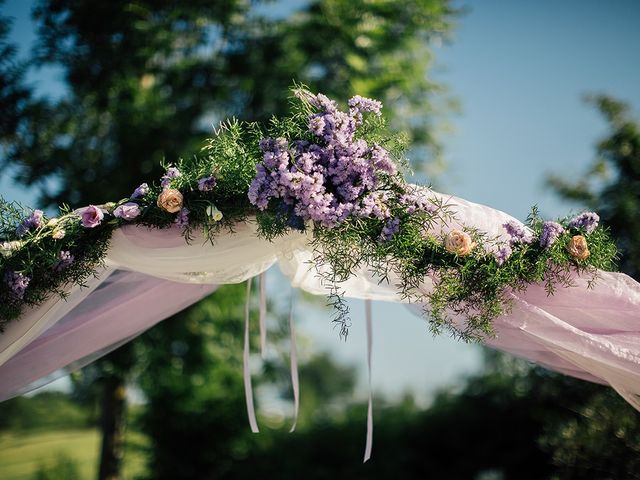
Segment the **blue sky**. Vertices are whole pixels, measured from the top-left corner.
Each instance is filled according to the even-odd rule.
[[[603,92],[629,102],[637,109],[640,105],[640,2],[629,0],[604,1],[589,0],[559,1],[541,0],[537,2],[484,0],[455,3],[468,9],[459,19],[451,44],[437,48],[435,77],[449,86],[451,94],[461,102],[462,113],[449,119],[454,132],[443,136],[449,168],[441,184],[450,193],[509,212],[523,219],[532,205],[537,203],[544,215],[551,217],[563,215],[576,206],[565,204],[543,187],[547,172],[557,172],[572,178],[583,172],[593,158],[595,142],[606,133],[605,124],[596,111],[581,100],[583,93]],[[374,388],[392,395],[411,388],[423,399],[437,386],[449,383],[479,367],[480,357],[477,347],[454,342],[446,338],[432,339],[425,324],[400,306],[376,304],[374,318],[375,335]],[[365,335],[361,302],[353,302],[353,327],[348,342],[340,342],[329,324],[327,311],[316,312],[303,322],[313,348],[329,348],[337,357],[361,366],[365,365]],[[16,17],[14,36],[24,47],[35,38],[28,15],[30,1],[8,0],[4,11]],[[34,204],[34,192],[13,186],[7,172],[0,172],[0,191],[5,197]],[[31,74],[30,79],[46,91],[60,92],[61,86],[54,69]]]

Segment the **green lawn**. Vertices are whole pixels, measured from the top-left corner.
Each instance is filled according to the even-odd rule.
[[[56,458],[62,454],[73,460],[81,474],[80,478],[92,480],[96,478],[98,464],[99,442],[99,432],[95,429],[84,429],[80,430],[62,430],[41,432],[0,433],[0,480],[32,480],[40,465],[51,465],[55,463]],[[132,479],[137,475],[144,473],[144,458],[139,447],[145,445],[145,438],[141,435],[131,431],[127,436],[127,448],[125,452],[124,467],[125,478]]]

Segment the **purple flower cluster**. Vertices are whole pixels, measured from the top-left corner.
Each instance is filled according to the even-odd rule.
[[[400,224],[400,219],[397,217],[393,217],[395,218],[388,219],[385,223],[382,231],[380,237],[380,241],[386,242],[390,240],[399,230]]]
[[[512,246],[518,243],[531,243],[533,240],[533,236],[531,232],[518,222],[512,220],[502,225],[510,237],[510,245]]]
[[[261,140],[260,147],[263,153],[263,160],[256,168],[256,175],[249,189],[249,198],[252,204],[264,211],[272,198],[280,198],[285,204],[293,207],[293,214],[303,220],[316,221],[327,227],[333,227],[352,214],[363,216],[375,216],[381,219],[389,218],[390,213],[384,196],[375,192],[381,181],[381,175],[393,175],[397,173],[396,167],[387,151],[378,145],[369,146],[366,142],[355,138],[356,129],[362,123],[362,112],[368,111],[379,112],[381,103],[355,96],[351,101],[349,113],[339,111],[335,103],[323,94],[305,97],[312,104],[319,108],[320,112],[310,116],[308,122],[309,131],[317,138],[317,142],[295,141],[290,144],[285,138],[269,138]]]
[[[149,189],[149,187],[147,183],[143,183],[138,187],[137,187],[133,193],[130,198],[134,199],[142,197],[148,193]]]
[[[73,263],[75,258],[73,254],[69,251],[62,250],[59,254],[59,259],[54,268],[54,270],[59,272],[67,268]]]
[[[189,215],[190,211],[186,208],[182,208],[179,212],[177,216],[176,215],[175,224],[180,228],[185,228],[188,226],[189,222]]]
[[[503,265],[511,255],[513,253],[512,249],[510,245],[502,245],[494,254],[496,261],[499,266]]]
[[[584,229],[587,234],[591,234],[597,227],[599,223],[600,217],[596,213],[592,212],[584,212],[571,220],[569,224],[569,228]]]
[[[204,177],[199,179],[198,182],[198,189],[202,192],[207,192],[213,190],[217,183],[217,182],[216,178],[212,176],[207,176],[209,177]]]
[[[167,188],[170,184],[172,180],[182,175],[178,168],[174,167],[169,167],[164,175],[162,176],[161,185],[163,188]]]
[[[542,232],[540,238],[540,246],[546,248],[550,248],[565,231],[565,229],[559,223],[551,221],[546,221],[543,223]]]
[[[42,226],[43,220],[43,211],[39,210],[34,210],[30,216],[24,219],[21,223],[16,229],[16,233],[18,237],[23,237],[30,229],[34,228],[38,228]]]
[[[22,274],[22,273],[11,271],[7,271],[4,276],[4,281],[10,288],[12,292],[14,299],[18,300],[22,300],[30,281],[29,277]]]
[[[430,213],[434,213],[437,209],[436,205],[423,193],[416,189],[400,196],[399,199],[400,204],[406,208],[407,213],[412,214],[418,211],[422,211]]]

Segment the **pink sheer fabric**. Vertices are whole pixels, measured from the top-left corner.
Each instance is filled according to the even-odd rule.
[[[106,260],[106,269],[90,281],[87,289],[71,288],[68,301],[51,299],[37,309],[27,311],[19,321],[12,323],[0,337],[0,400],[19,393],[28,386],[60,369],[76,367],[93,359],[210,293],[219,284],[240,282],[258,275],[277,263],[294,286],[315,294],[326,294],[327,290],[318,278],[307,235],[296,233],[269,242],[256,237],[256,226],[250,221],[218,236],[212,246],[198,235],[190,245],[186,243],[177,229],[158,230],[129,226],[115,232]],[[549,297],[541,286],[533,285],[523,294],[513,294],[514,307],[512,313],[496,320],[497,338],[487,339],[487,344],[569,375],[610,385],[640,410],[640,285],[626,275],[601,272],[595,287],[588,290],[586,279],[576,278],[574,287],[559,290]],[[424,189],[424,195],[437,197],[456,211],[456,220],[433,233],[439,233],[463,226],[474,227],[492,236],[505,235],[501,224],[514,219],[501,211]],[[388,283],[380,283],[364,268],[342,285],[348,297],[399,302],[393,277]],[[421,287],[427,293],[433,286],[426,277]]]

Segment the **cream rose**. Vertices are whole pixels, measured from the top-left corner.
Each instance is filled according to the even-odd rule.
[[[157,200],[157,206],[171,213],[175,213],[179,211],[182,207],[183,203],[183,196],[178,190],[169,188],[162,191]]]
[[[469,234],[458,230],[452,230],[447,236],[444,243],[446,250],[457,255],[464,256],[468,255],[476,245],[472,240]]]
[[[590,251],[589,251],[587,242],[584,236],[580,235],[576,235],[571,238],[566,248],[570,255],[579,260],[584,260],[590,256]]]

